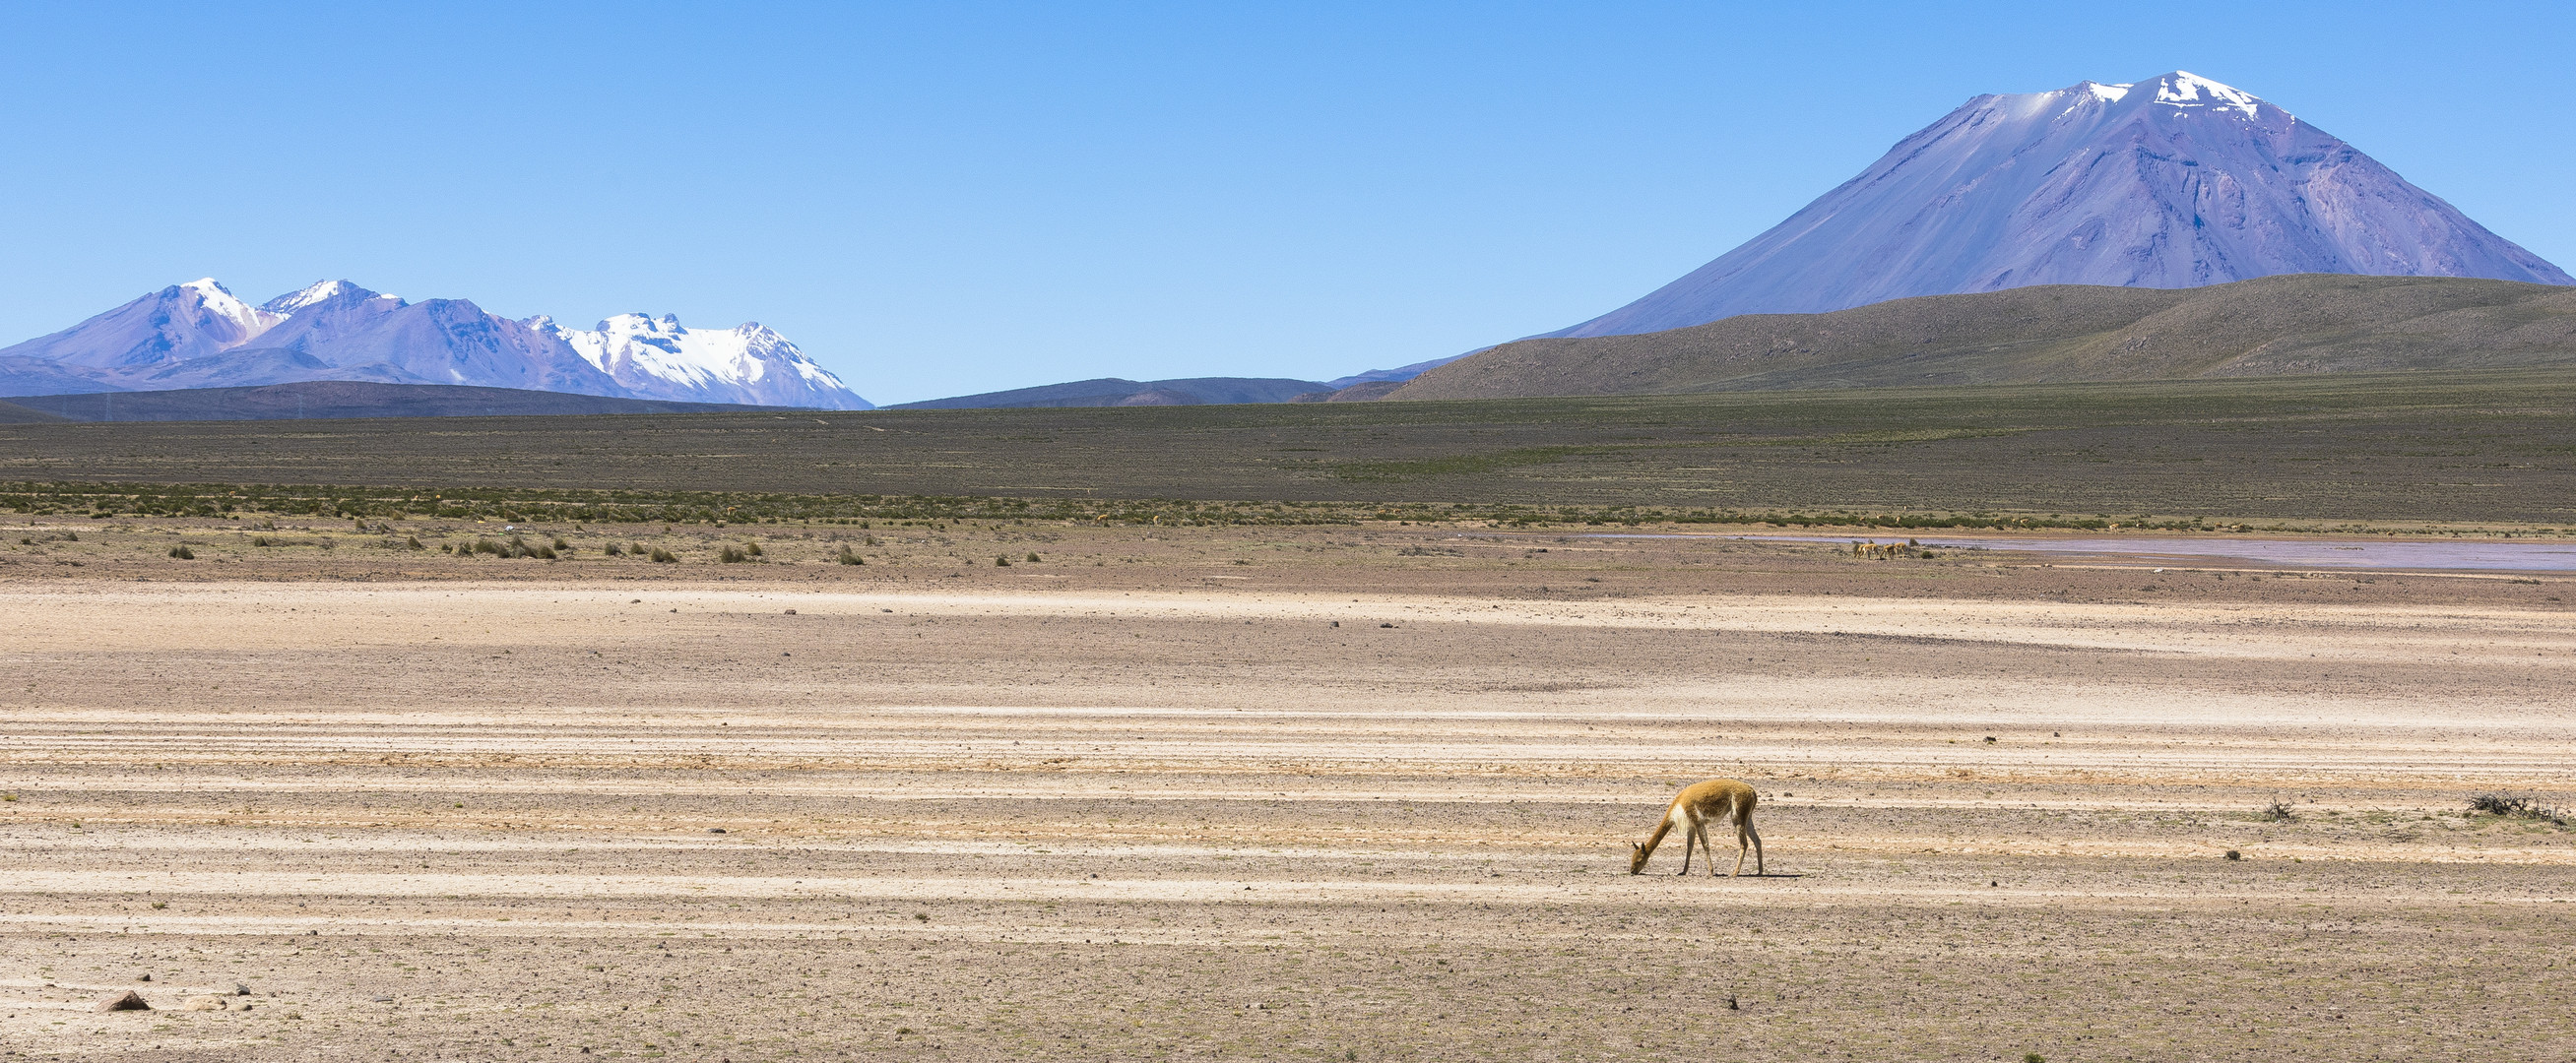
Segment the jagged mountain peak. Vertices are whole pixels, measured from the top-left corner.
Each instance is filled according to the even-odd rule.
[[[228,288],[212,277],[205,277],[163,290],[164,299],[192,300],[205,313],[221,319],[240,331],[245,339],[254,336],[282,320],[284,315],[251,306],[233,294]]]
[[[320,281],[294,292],[279,296],[262,305],[261,309],[280,314],[291,314],[306,307],[332,302],[350,303],[382,298],[401,302],[399,297],[368,290],[344,279]]]
[[[1612,335],[1686,327],[1740,314],[1828,312],[1893,299],[2059,283],[2179,289],[2289,273],[2472,277],[2576,285],[2565,271],[2488,230],[2356,149],[2255,94],[2179,69],[2130,84],[2086,81],[2051,92],[1979,96],[1901,142],[1863,172],[1752,240],[1635,302],[1549,336]]]

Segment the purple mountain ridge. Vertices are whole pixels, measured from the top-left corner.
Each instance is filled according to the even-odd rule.
[[[325,380],[508,388],[639,399],[852,409],[872,407],[778,333],[752,322],[730,330],[685,328],[670,316],[619,315],[590,330],[565,329],[544,316],[515,321],[488,313],[469,301],[443,299],[412,303],[341,280],[322,282],[253,307],[210,278],[154,292],[56,333],[0,350],[0,396],[242,387]]]
[[[1546,336],[1595,336],[1662,331],[1749,313],[1818,313],[1902,298],[2056,284],[2186,288],[2291,273],[2472,277],[2576,285],[2568,273],[2488,230],[2343,141],[2258,98],[2205,78],[2179,71],[2134,84],[2081,83],[2054,92],[1980,96],[1898,144],[1868,169],[1754,239],[1625,307]]]

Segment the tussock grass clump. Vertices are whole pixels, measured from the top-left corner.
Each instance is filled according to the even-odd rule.
[[[619,544],[612,542],[603,547],[605,555],[613,557],[622,556],[625,552],[624,548]]]
[[[764,553],[763,548],[755,541],[746,541],[743,546],[744,552],[753,557],[761,557]]]
[[[470,546],[459,552],[466,554],[484,554],[503,559],[519,559],[528,558],[554,560],[559,556],[553,547],[541,544],[531,545],[521,536],[514,536],[507,542],[497,542],[489,538],[479,538]]]
[[[283,545],[282,540],[275,540],[263,535],[254,535],[250,541],[250,546],[262,548]]]
[[[195,560],[195,553],[186,545],[182,544],[172,547],[168,552],[169,557],[182,560]]]
[[[2502,818],[2533,820],[2567,827],[2571,813],[2539,804],[2531,798],[2498,794],[2485,794],[2473,797],[2470,803],[2473,812],[2493,815]]]
[[[740,548],[731,544],[727,544],[719,548],[718,559],[720,563],[742,563],[750,560],[750,556]]]
[[[864,559],[845,544],[840,550],[836,560],[840,565],[865,565]]]
[[[427,549],[426,545],[421,542],[416,536],[409,536],[406,540],[406,548],[412,550],[418,551]]]
[[[1040,563],[1040,555],[1035,552],[1028,552],[1025,557],[1026,563]]]
[[[572,549],[572,545],[564,538],[560,536],[554,536],[551,541],[551,548],[558,551],[568,551]]]
[[[675,563],[679,561],[679,557],[675,553],[663,548],[656,547],[650,550],[649,560],[656,563]]]
[[[1012,563],[1008,556],[997,556],[995,562],[996,567],[1010,567]]]

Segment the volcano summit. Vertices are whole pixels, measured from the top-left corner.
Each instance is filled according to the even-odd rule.
[[[2066,284],[2180,289],[2290,273],[2465,277],[2576,285],[2576,278],[2480,225],[2346,143],[2264,100],[2209,79],[2179,71],[2134,84],[2083,83],[2048,93],[1980,96],[1898,144],[1867,170],[1749,242],[1631,304],[1548,336],[1600,336],[1676,329],[1741,314],[1829,312],[1899,298]]]

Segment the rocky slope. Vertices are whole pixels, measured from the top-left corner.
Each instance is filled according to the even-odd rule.
[[[1521,340],[1429,371],[1384,397],[1390,400],[1669,393],[1838,387],[2067,382],[2576,365],[2576,287],[2458,278],[2385,278],[2311,274],[2273,277],[2187,290],[2058,285],[1898,300],[1824,314],[1743,315],[1700,326],[1646,334]]]

